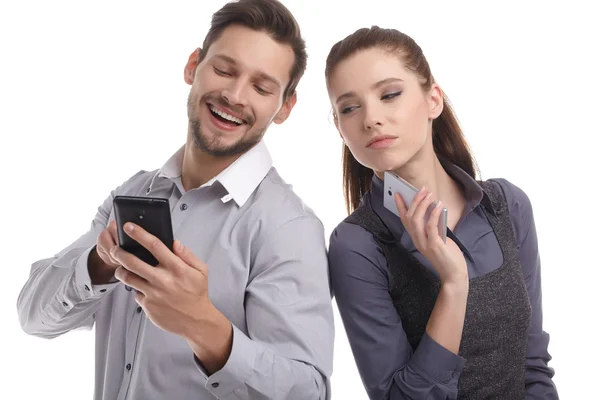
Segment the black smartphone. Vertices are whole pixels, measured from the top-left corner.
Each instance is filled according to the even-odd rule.
[[[136,241],[129,236],[123,229],[125,222],[132,222],[139,226],[162,241],[173,252],[173,235],[170,208],[168,199],[160,198],[129,196],[115,196],[113,203],[117,228],[119,246],[123,249],[133,254],[143,261],[153,266],[158,265],[158,261],[149,251]]]

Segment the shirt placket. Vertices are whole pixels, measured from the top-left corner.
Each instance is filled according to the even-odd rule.
[[[177,232],[187,217],[190,213],[192,208],[198,199],[200,193],[196,191],[185,193],[185,194],[178,199],[172,198],[171,200],[172,204],[174,204],[171,215],[173,232],[175,236],[177,236]]]
[[[127,400],[133,376],[136,371],[136,356],[139,351],[139,339],[144,319],[144,313],[141,307],[134,302],[137,308],[133,315],[133,319],[127,332],[126,339],[125,360],[123,368],[123,379],[119,393],[118,400]],[[170,196],[169,202],[174,205],[171,213],[173,233],[175,233],[181,225],[185,219],[189,209],[197,198],[197,193],[186,193],[180,197],[173,191]],[[131,287],[126,290],[132,291]]]
[[[119,393],[118,400],[123,400],[127,399],[132,379],[136,366],[136,356],[139,350],[139,339],[144,319],[143,309],[134,302],[136,309],[132,316],[133,320],[128,330],[127,331],[125,345],[125,359],[123,367],[123,378],[121,387]],[[135,292],[128,287],[127,290],[132,292],[133,296]]]

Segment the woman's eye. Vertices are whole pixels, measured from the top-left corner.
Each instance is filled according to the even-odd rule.
[[[402,92],[398,91],[400,92],[389,93],[382,96],[382,100],[389,100],[394,98],[400,95]]]
[[[351,112],[357,108],[356,106],[347,106],[349,107],[345,107],[339,112],[342,114],[347,114]]]

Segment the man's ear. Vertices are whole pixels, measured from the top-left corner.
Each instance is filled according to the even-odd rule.
[[[192,52],[184,69],[184,79],[187,84],[192,85],[194,81],[195,73],[197,67],[200,59],[201,50],[202,49],[198,48]]]
[[[435,83],[433,83],[431,88],[429,92],[429,96],[428,100],[429,104],[429,119],[433,120],[440,116],[443,110],[444,106],[444,94],[440,87]]]
[[[292,110],[296,103],[297,99],[297,94],[295,91],[284,103],[279,111],[273,120],[276,124],[280,124],[284,122],[289,116]]]

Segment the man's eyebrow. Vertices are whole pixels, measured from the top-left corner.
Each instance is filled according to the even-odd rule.
[[[237,65],[237,62],[232,57],[222,54],[219,54],[215,55],[215,58],[218,58],[228,63],[233,65]]]
[[[270,82],[278,88],[282,86],[280,82],[274,77],[264,72],[259,72],[256,74],[259,79]],[[237,61],[231,57],[223,54],[218,54],[214,57],[234,66],[238,65]]]
[[[387,78],[379,81],[372,85],[372,89],[375,89],[380,87],[386,84],[396,82],[403,82],[403,80],[399,78],[390,77],[392,78]],[[356,93],[352,91],[343,94],[338,97],[336,101],[336,104],[345,99],[356,95]]]
[[[275,78],[263,72],[259,72],[257,75],[259,78],[260,79],[270,82],[278,88],[282,87],[281,86],[280,82]]]

